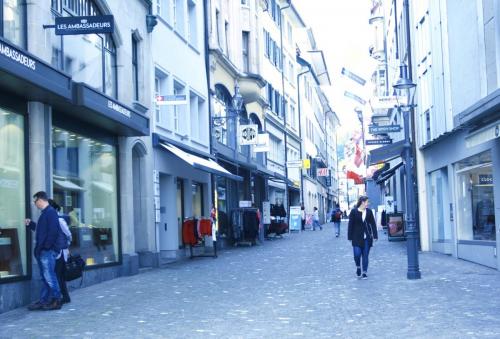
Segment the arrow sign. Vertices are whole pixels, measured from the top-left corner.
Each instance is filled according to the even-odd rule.
[[[400,125],[390,125],[376,126],[372,125],[370,126],[369,127],[369,133],[372,134],[383,134],[387,133],[398,132],[402,129]]]
[[[382,139],[378,139],[366,140],[366,145],[379,145],[392,144],[392,139],[388,138],[384,138]]]

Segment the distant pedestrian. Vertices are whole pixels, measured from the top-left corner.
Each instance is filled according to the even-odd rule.
[[[358,278],[367,279],[367,274],[370,248],[372,247],[373,241],[378,239],[377,229],[373,212],[367,207],[369,203],[369,198],[366,196],[360,196],[357,203],[356,207],[352,209],[349,215],[348,230],[348,240],[352,241],[354,259],[356,266],[356,274]],[[362,259],[362,272],[361,269],[360,259]]]
[[[301,204],[301,230],[304,231],[305,229],[306,220],[306,216],[304,204]]]
[[[36,207],[42,211],[37,224],[30,219],[26,219],[25,223],[32,231],[36,231],[36,242],[34,252],[35,257],[38,263],[42,282],[39,300],[28,307],[29,310],[53,310],[60,309],[62,305],[61,292],[55,271],[56,259],[61,251],[66,245],[65,238],[60,229],[58,213],[49,204],[46,192],[40,191],[33,196]]]
[[[313,218],[313,231],[315,231],[316,227],[319,227],[321,231],[322,230],[322,226],[320,225],[319,218],[319,212],[317,207],[314,207]]]
[[[68,226],[69,217],[61,214],[61,206],[57,204],[53,199],[49,199],[49,204],[55,209],[58,214],[59,218],[59,225],[66,238],[66,248],[63,248],[59,254],[56,260],[55,270],[59,285],[62,297],[62,304],[71,302],[69,295],[65,278],[66,268],[66,264],[68,260],[69,256],[69,247],[72,240],[72,236]]]
[[[335,232],[335,236],[338,237],[339,237],[340,231],[340,227],[342,218],[342,214],[343,214],[338,203],[336,206],[333,210],[332,213],[332,221],[334,224]]]

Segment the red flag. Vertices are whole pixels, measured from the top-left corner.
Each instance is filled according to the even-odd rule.
[[[361,176],[356,173],[352,171],[347,171],[346,177],[348,178],[346,179],[353,179],[356,185],[357,184],[363,184],[364,182],[362,176]]]
[[[358,144],[356,144],[355,149],[354,162],[355,166],[359,168],[360,166],[363,162],[362,151]]]

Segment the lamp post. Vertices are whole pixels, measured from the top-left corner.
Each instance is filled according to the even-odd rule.
[[[412,168],[414,164],[414,160],[412,156],[411,132],[410,119],[410,114],[413,114],[413,97],[415,93],[416,86],[408,76],[408,68],[403,62],[400,67],[400,77],[393,86],[396,92],[396,97],[398,101],[398,111],[403,112],[404,122],[404,155],[403,160],[405,165],[406,187],[406,214],[407,254],[408,266],[407,279],[421,279],[421,274],[419,269],[418,256],[418,250],[417,246],[418,234],[415,217],[414,195],[414,180]]]

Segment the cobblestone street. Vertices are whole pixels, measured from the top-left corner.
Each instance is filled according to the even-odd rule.
[[[239,247],[221,252],[217,259],[199,258],[180,262],[136,276],[117,279],[71,292],[72,302],[59,311],[47,312],[30,312],[23,308],[0,315],[0,338],[16,337],[159,338],[287,338],[291,337],[324,338],[338,337],[345,338],[449,338],[500,337],[500,275],[494,270],[434,253],[420,254],[421,280],[409,282],[406,278],[406,258],[405,243],[389,243],[382,232],[372,252],[368,280],[356,280],[351,245],[346,239],[344,221],[341,238],[335,239],[331,223],[321,231],[309,231],[289,236],[254,247]]]

